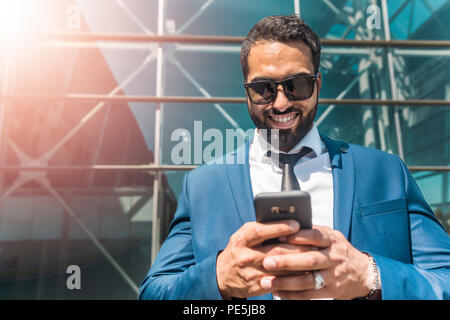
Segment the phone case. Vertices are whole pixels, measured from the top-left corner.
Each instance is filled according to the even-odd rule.
[[[254,199],[256,218],[257,222],[267,222],[291,219],[297,220],[300,224],[301,229],[312,229],[312,217],[310,195],[304,191],[284,191],[280,192],[260,193]]]

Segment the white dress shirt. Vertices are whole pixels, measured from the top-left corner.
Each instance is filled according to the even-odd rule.
[[[310,147],[313,151],[301,158],[293,168],[301,189],[309,193],[311,198],[312,220],[313,225],[327,226],[333,229],[333,185],[332,172],[328,150],[322,140],[315,125],[312,128],[306,135],[289,153],[297,153],[304,146]],[[266,156],[269,146],[265,139],[255,129],[254,138],[250,146],[249,153],[250,177],[254,196],[262,192],[274,192],[281,191],[281,187],[282,171],[277,164],[271,158]]]

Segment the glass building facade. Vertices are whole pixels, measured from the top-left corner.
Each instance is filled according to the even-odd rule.
[[[176,207],[184,173],[205,161],[194,157],[196,138],[204,151],[212,141],[204,132],[218,132],[226,136],[227,130],[252,129],[253,124],[248,114],[239,59],[241,41],[253,25],[265,16],[297,13],[317,32],[323,42],[320,71],[323,81],[316,123],[320,131],[333,138],[374,148],[399,155],[411,169],[425,197],[445,227],[450,231],[450,62],[450,0],[253,0],[241,1],[219,0],[64,0],[0,1],[0,299],[136,299],[139,285],[145,276],[164,238]],[[182,141],[192,150],[188,163],[176,161],[172,153]],[[74,279],[69,266],[80,267],[80,288],[70,286]]]

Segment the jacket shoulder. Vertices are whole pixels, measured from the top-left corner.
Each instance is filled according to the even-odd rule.
[[[355,156],[357,161],[363,160],[372,161],[370,160],[377,161],[383,160],[385,161],[402,162],[398,156],[381,150],[370,147],[366,147],[361,145],[332,139],[322,133],[321,132],[321,137],[327,146],[329,152],[334,154],[341,153],[344,149],[344,153],[345,152],[349,151]]]
[[[248,146],[244,145],[208,163],[206,163],[194,169],[189,172],[189,183],[200,183],[204,185],[211,181],[217,181],[226,177],[226,170],[228,166],[241,165],[248,165]]]
[[[349,148],[353,151],[355,155],[361,157],[374,158],[378,160],[384,159],[386,160],[397,161],[400,159],[397,154],[393,154],[370,147],[367,147],[356,144],[348,144]]]

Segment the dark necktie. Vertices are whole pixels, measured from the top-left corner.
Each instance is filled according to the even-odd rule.
[[[308,147],[303,147],[301,151],[297,153],[291,154],[282,153],[278,154],[279,160],[279,165],[282,170],[282,174],[281,191],[300,190],[300,186],[296,177],[293,169],[295,165],[301,158],[313,150]],[[271,151],[268,151],[267,156],[271,157]]]

